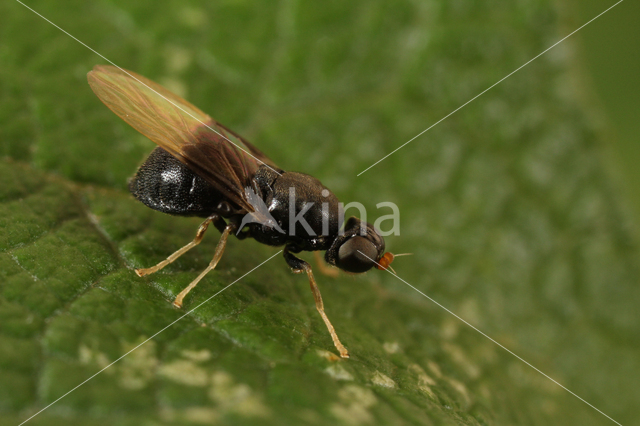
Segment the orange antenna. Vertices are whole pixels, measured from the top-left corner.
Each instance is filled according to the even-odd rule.
[[[397,274],[395,271],[390,265],[396,257],[400,256],[404,256],[413,255],[413,253],[409,253],[395,254],[387,252],[380,258],[376,267],[377,269],[384,270],[390,269],[396,276]]]
[[[381,270],[385,270],[389,268],[391,263],[394,259],[395,255],[389,252],[386,252],[380,259],[376,267]]]

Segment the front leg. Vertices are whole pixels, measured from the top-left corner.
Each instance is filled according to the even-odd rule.
[[[287,263],[293,270],[293,272],[298,273],[306,272],[308,276],[311,290],[315,300],[316,307],[329,331],[335,345],[339,352],[341,357],[346,358],[350,358],[347,349],[343,346],[338,337],[335,330],[324,311],[324,307],[321,295],[310,266],[308,263],[292,254],[290,246],[285,246],[283,253],[285,259]]]
[[[318,251],[314,251],[314,258],[319,271],[323,274],[332,278],[337,278],[339,275],[339,269],[328,265],[327,264]]]

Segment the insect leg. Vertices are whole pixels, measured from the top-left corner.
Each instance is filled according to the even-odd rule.
[[[337,278],[339,275],[339,269],[328,266],[321,256],[318,251],[314,251],[314,258],[319,271],[324,275],[334,278]]]
[[[200,226],[193,241],[192,241],[169,256],[168,258],[154,266],[149,268],[139,269],[135,270],[136,274],[141,277],[147,275],[157,272],[174,261],[189,250],[200,243],[210,223],[215,221],[216,223],[220,218],[216,214],[206,219]]]
[[[349,354],[347,350],[340,341],[330,321],[324,311],[324,307],[320,291],[317,285],[310,266],[308,263],[290,253],[287,247],[284,248],[284,258],[295,273],[299,273],[306,272],[308,276],[311,290],[315,300],[316,307],[329,331],[335,346],[339,352],[341,357],[345,358],[349,358]]]
[[[236,230],[236,224],[230,224],[225,227],[217,246],[212,260],[205,270],[185,288],[179,293],[173,303],[174,306],[179,308],[182,307],[183,299],[199,282],[206,274],[215,268],[221,258],[225,248],[228,236]]]

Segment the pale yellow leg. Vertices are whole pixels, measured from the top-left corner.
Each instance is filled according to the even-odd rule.
[[[135,270],[136,274],[141,277],[147,275],[154,273],[160,270],[166,266],[174,261],[189,250],[199,244],[203,238],[204,234],[209,226],[213,219],[208,217],[200,226],[193,241],[189,243],[169,256],[168,258],[156,265],[150,268],[138,269]]]
[[[178,308],[182,307],[183,299],[199,282],[206,274],[215,268],[221,258],[225,248],[228,237],[232,231],[237,228],[233,225],[227,225],[227,226],[222,234],[215,251],[213,259],[204,271],[184,289],[180,292],[172,304]]]
[[[338,337],[333,326],[324,311],[324,307],[321,295],[310,267],[306,267],[305,270],[309,278],[311,290],[314,297],[317,309],[325,323],[328,329],[333,340],[335,346],[339,352],[341,357],[346,358],[350,358],[347,349],[343,346]]]
[[[322,274],[336,279],[339,275],[339,269],[331,267],[327,265],[320,255],[319,251],[314,251],[314,256],[318,269]]]

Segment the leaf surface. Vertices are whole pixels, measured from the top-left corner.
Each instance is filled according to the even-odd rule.
[[[623,200],[601,161],[601,141],[573,83],[571,40],[561,44],[361,176],[357,174],[566,35],[554,2],[344,2],[322,5],[311,2],[100,2],[32,3],[28,5],[114,62],[163,84],[249,140],[285,169],[316,175],[344,201],[363,202],[372,221],[391,212],[377,203],[396,202],[401,212],[401,235],[386,237],[389,251],[415,253],[393,263],[399,276],[624,425],[639,417],[638,241]],[[202,244],[159,273],[139,279],[132,268],[152,266],[192,239],[199,220],[171,217],[149,210],[126,194],[126,181],[153,146],[98,102],[86,82],[86,72],[102,59],[14,1],[0,5],[2,39],[0,77],[0,394],[0,424],[19,424],[170,324],[175,323],[28,422],[33,425],[246,424],[423,424],[446,425],[525,424],[606,424],[610,421],[391,275],[377,271],[334,279],[316,273],[328,314],[353,358],[339,361],[303,276],[291,274],[279,256],[240,279],[277,251],[250,241],[232,240],[220,264],[189,296],[182,311],[174,309],[169,301],[205,267],[213,253],[218,234],[212,229]],[[233,285],[182,319],[183,315],[237,279]]]

